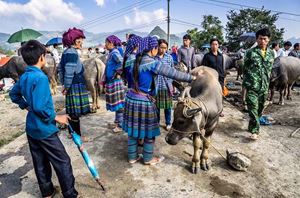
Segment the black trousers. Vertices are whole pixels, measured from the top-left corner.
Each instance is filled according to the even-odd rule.
[[[45,139],[40,140],[34,139],[27,135],[30,151],[32,156],[35,173],[38,181],[39,187],[43,197],[49,196],[53,194],[54,190],[53,184],[51,180],[52,173],[51,164],[55,171],[59,181],[63,196],[66,198],[73,198],[77,197],[78,193],[74,187],[75,179],[73,175],[71,163],[70,158],[67,153],[64,147],[57,134],[55,133],[49,137]]]

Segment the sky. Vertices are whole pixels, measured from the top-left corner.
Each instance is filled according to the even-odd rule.
[[[166,30],[167,26],[165,19],[167,15],[167,0],[68,0],[0,0],[0,32],[9,33],[10,34],[23,28],[32,28],[38,30],[65,31],[70,27],[79,27],[93,33],[109,32],[131,28],[141,31],[149,31],[158,25]],[[186,32],[187,29],[191,29],[195,27],[199,28],[204,15],[213,15],[219,17],[225,28],[227,20],[226,15],[229,10],[245,8],[235,4],[243,4],[243,6],[249,6],[268,9],[281,12],[279,19],[276,24],[278,28],[285,28],[284,40],[293,37],[300,38],[300,0],[251,0],[247,1],[233,0],[170,0],[171,33],[179,33]]]

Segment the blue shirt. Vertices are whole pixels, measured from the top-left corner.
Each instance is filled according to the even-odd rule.
[[[50,91],[48,78],[42,71],[42,70],[35,66],[27,66],[25,72],[16,83],[12,89],[9,94],[11,99],[14,103],[18,104],[21,109],[29,108],[26,120],[26,133],[31,137],[35,139],[44,139],[48,137],[54,133],[59,131],[56,125],[55,119],[56,113],[55,114],[52,98]]]
[[[160,75],[180,81],[191,82],[193,77],[189,74],[177,71],[177,70],[171,67],[164,67],[161,62],[154,59],[154,58],[147,55],[142,56],[141,64],[139,66],[139,82],[138,80],[139,89],[143,92],[149,94],[153,96],[156,95],[157,91],[157,85],[156,87],[157,81],[157,75]]]
[[[106,83],[107,83],[114,79],[116,75],[117,74],[121,74],[123,58],[120,54],[119,50],[115,48],[111,50],[108,56],[106,65],[105,74]]]

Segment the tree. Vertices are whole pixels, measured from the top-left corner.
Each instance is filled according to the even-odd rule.
[[[226,37],[228,44],[228,48],[232,51],[237,51],[240,46],[239,36],[246,32],[255,32],[262,28],[267,27],[271,30],[271,42],[281,42],[283,38],[284,28],[278,29],[274,23],[278,20],[279,14],[271,14],[271,10],[265,10],[263,7],[261,10],[255,9],[242,9],[238,11],[234,10],[230,10],[227,16],[228,21],[226,27]]]
[[[224,41],[221,22],[218,17],[217,17],[210,15],[204,15],[203,18],[203,22],[202,20],[201,27],[204,29],[200,31],[199,32],[197,28],[191,29],[193,30],[188,30],[187,33],[191,35],[193,43],[193,45],[197,48],[201,48],[202,45],[209,43],[210,39],[215,38],[219,39],[219,40],[222,44]]]

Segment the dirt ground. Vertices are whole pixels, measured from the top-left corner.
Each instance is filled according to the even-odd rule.
[[[290,139],[289,134],[300,126],[300,96],[299,89],[293,93],[293,101],[286,101],[286,106],[270,105],[266,108],[265,113],[269,114],[275,119],[276,123],[269,126],[262,126],[260,140],[253,142],[248,140],[247,126],[248,116],[240,110],[240,97],[237,95],[238,91],[231,91],[231,95],[224,101],[224,111],[225,117],[221,118],[218,128],[213,135],[212,140],[215,147],[225,154],[226,149],[237,149],[251,158],[252,164],[246,173],[232,170],[225,161],[214,149],[210,148],[210,156],[211,170],[207,172],[201,171],[196,175],[190,174],[191,156],[193,149],[191,140],[185,139],[175,146],[168,145],[164,139],[167,132],[162,128],[162,135],[157,138],[155,154],[165,156],[165,162],[155,166],[145,166],[141,163],[130,165],[127,161],[127,134],[113,134],[107,124],[113,121],[114,114],[105,110],[102,102],[102,109],[95,114],[90,114],[82,118],[82,131],[92,140],[84,144],[105,182],[107,193],[102,193],[97,185],[92,179],[74,143],[66,137],[66,131],[60,131],[60,137],[71,158],[76,182],[76,187],[82,197],[175,197],[272,197],[281,198],[300,197],[300,142],[300,132]],[[8,144],[0,147],[0,197],[28,198],[33,197],[41,197],[34,173],[25,133]],[[20,110],[8,100],[0,101],[0,132],[1,138],[12,139],[14,134],[24,131],[24,124],[26,112]],[[58,109],[62,109],[63,97],[59,95],[54,97]],[[234,82],[234,74],[227,79]],[[54,176],[53,182],[58,185],[57,180]],[[237,90],[241,87],[237,86],[233,90]],[[63,197],[59,193],[56,197]],[[275,99],[279,99],[277,93]]]

